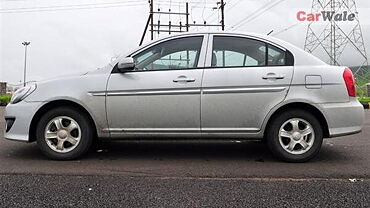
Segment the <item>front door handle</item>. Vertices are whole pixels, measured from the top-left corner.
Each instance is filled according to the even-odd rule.
[[[195,79],[193,78],[188,78],[185,76],[180,76],[178,77],[172,81],[176,83],[180,83],[183,82],[181,83],[186,82],[195,82]]]
[[[278,79],[282,79],[286,78],[282,75],[277,75],[274,73],[268,73],[267,75],[263,76],[262,75],[262,79],[266,79],[264,80],[270,79],[274,79],[274,80]]]

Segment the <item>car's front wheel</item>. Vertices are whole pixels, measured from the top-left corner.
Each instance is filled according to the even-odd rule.
[[[37,126],[36,133],[38,146],[47,157],[57,160],[68,160],[75,159],[86,153],[92,144],[93,136],[92,126],[88,119],[87,115],[85,113],[81,112],[74,108],[66,107],[58,107],[49,111],[42,116]]]
[[[322,144],[323,138],[323,132],[319,121],[310,113],[306,111],[298,109],[294,109],[281,113],[274,118],[268,127],[267,136],[267,143],[270,149],[276,156],[285,161],[292,162],[304,162],[310,160],[318,154]]]

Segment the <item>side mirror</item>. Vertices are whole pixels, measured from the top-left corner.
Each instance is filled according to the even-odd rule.
[[[117,65],[118,70],[121,72],[133,71],[135,69],[135,65],[134,60],[132,57],[126,57],[128,58],[124,58],[119,61]]]

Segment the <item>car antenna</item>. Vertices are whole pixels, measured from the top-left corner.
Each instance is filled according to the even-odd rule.
[[[275,31],[273,30],[272,30],[266,35],[268,36]]]

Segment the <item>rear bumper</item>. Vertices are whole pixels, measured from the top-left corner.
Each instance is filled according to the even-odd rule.
[[[28,142],[29,140],[29,133],[31,121],[37,110],[42,104],[42,102],[28,102],[22,101],[16,104],[10,104],[6,106],[5,111],[5,118],[7,125],[11,124],[11,128],[10,126],[5,127],[4,137],[7,139]],[[8,122],[9,120],[13,120],[13,122]]]
[[[364,109],[361,103],[355,98],[350,98],[350,102],[342,103],[335,103],[319,104],[319,107],[322,111],[327,121],[328,126],[329,130],[329,137],[335,137],[347,135],[354,134],[361,132],[363,126],[364,120]]]

